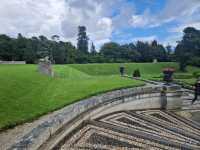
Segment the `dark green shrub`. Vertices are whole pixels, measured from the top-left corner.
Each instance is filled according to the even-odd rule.
[[[141,75],[139,69],[136,69],[133,73],[133,77],[141,77]]]
[[[200,77],[200,72],[196,71],[194,72],[193,73],[193,77],[198,78]]]

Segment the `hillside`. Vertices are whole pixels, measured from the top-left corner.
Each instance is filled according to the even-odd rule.
[[[139,86],[144,85],[143,82],[120,77],[119,74],[119,66],[122,64],[86,64],[82,65],[78,64],[74,64],[70,65],[55,65],[54,69],[56,73],[56,77],[52,78],[42,75],[37,72],[37,65],[0,65],[0,129],[5,128],[11,127],[16,125],[36,118],[42,115],[70,104],[87,97],[103,92],[121,88]],[[167,67],[172,67],[176,68],[179,66],[175,63],[155,63],[157,64],[149,63],[129,63],[125,64],[126,73],[131,75],[134,69],[139,69],[143,78],[154,79],[161,79],[162,68]],[[182,78],[177,80],[183,81],[185,83],[193,84],[196,79],[192,77],[192,73],[199,70],[199,68],[189,67],[187,73],[178,73],[176,77],[182,76]]]
[[[54,68],[56,72],[56,77],[52,78],[42,75],[37,72],[37,65],[0,65],[0,128],[9,127],[35,118],[41,115],[62,107],[69,104],[89,96],[99,93],[112,90],[117,89],[124,87],[136,86],[143,85],[143,83],[139,81],[134,81],[126,78],[122,78],[118,75],[102,76],[92,76],[80,71],[73,68],[67,65],[56,65]]]

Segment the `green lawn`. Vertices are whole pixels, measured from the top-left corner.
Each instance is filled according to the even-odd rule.
[[[132,74],[135,69],[139,69],[141,73],[142,76],[145,77],[151,75],[156,75],[160,74],[163,68],[166,67],[171,67],[178,68],[178,65],[175,63],[168,62],[166,63],[129,63],[121,64],[117,63],[105,64],[83,64],[85,65],[79,64],[75,64],[69,65],[72,67],[78,70],[86,73],[90,75],[108,75],[119,74],[119,68],[122,64],[125,68],[125,70],[127,74]]]
[[[143,82],[131,80],[132,79],[122,78],[118,75],[110,75],[105,76],[101,75],[97,76],[92,76],[80,71],[73,68],[67,65],[57,65],[54,67],[56,71],[56,78],[47,77],[38,73],[36,65],[0,65],[0,128],[10,127],[16,124],[24,122],[35,118],[50,111],[57,109],[74,102],[89,96],[106,91],[114,89],[118,89],[124,87],[128,87],[139,86],[144,84]]]
[[[188,79],[177,79],[177,81],[179,81],[189,85],[194,85],[197,80],[196,78],[192,78]]]
[[[161,80],[162,78],[162,69],[166,67],[171,67],[175,68],[177,77],[178,80],[179,76],[191,76],[187,79],[189,80],[183,80],[187,83],[194,83],[190,81],[193,80],[191,81],[197,80],[193,77],[192,76],[193,72],[197,71],[200,72],[200,69],[196,67],[187,66],[187,72],[183,73],[184,72],[179,72],[179,68],[177,63],[171,62],[164,62],[162,63],[129,63],[121,64],[117,63],[105,64],[83,64],[85,65],[79,64],[75,64],[69,65],[72,67],[80,71],[90,75],[111,75],[118,74],[119,72],[119,68],[121,65],[125,67],[125,70],[126,74],[131,75],[132,75],[133,71],[139,68],[142,78],[154,80]]]
[[[119,66],[122,64],[86,64],[82,65],[76,64],[71,65],[55,65],[54,68],[56,72],[56,77],[52,78],[42,75],[37,72],[37,65],[0,65],[0,129],[10,127],[15,125],[21,123],[37,118],[37,117],[54,110],[58,109],[82,99],[103,92],[121,88],[139,86],[144,85],[143,82],[120,77],[119,74]],[[141,74],[143,78],[150,79],[160,79],[163,67],[173,67],[177,69],[178,65],[175,63],[130,63],[124,65],[126,69],[126,73],[131,75],[134,69],[140,69]],[[200,71],[199,68],[192,67],[188,67],[188,73],[177,73],[177,77],[184,76],[189,78],[178,79],[176,80],[181,80],[185,83],[192,83],[196,80],[192,76],[193,71]]]

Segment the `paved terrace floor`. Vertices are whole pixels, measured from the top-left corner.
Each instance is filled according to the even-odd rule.
[[[192,121],[175,114],[175,113],[167,111],[153,110],[146,110],[142,111],[124,111],[104,116],[95,120],[91,120],[85,121],[83,125],[71,136],[67,138],[59,145],[55,149],[67,150],[70,149],[97,149],[101,150],[120,149],[166,149],[200,149],[200,125]]]
[[[139,149],[167,149],[189,149],[193,150],[196,149],[200,149],[200,101],[196,101],[192,106],[191,103],[193,96],[192,92],[185,89],[181,89],[184,91],[182,99],[183,99],[183,104],[181,109],[168,111],[156,110],[123,111],[115,113],[110,114],[94,120],[87,120],[74,131],[59,144],[55,149],[65,150],[72,149],[82,149],[86,150],[90,149],[95,150],[111,150]],[[146,81],[147,86],[153,86],[157,84],[162,84],[158,82]]]

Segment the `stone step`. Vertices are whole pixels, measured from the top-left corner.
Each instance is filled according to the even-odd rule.
[[[200,124],[192,120],[185,119],[185,118],[178,115],[176,115],[173,113],[168,111],[165,113],[169,114],[175,118],[181,121],[182,122],[183,122],[193,127],[194,128],[195,128],[199,130],[200,130]]]
[[[140,139],[144,139],[159,144],[166,146],[166,149],[170,148],[168,147],[179,148],[181,147],[183,149],[191,149],[190,147],[184,144],[181,145],[178,143],[167,140],[163,140],[163,138],[158,136],[153,135],[145,133],[146,132],[138,131],[134,130],[125,128],[119,127],[115,125],[110,124],[98,121],[92,121],[92,119],[89,123],[95,126],[96,126],[114,131],[116,132],[125,134],[131,136],[136,137]],[[155,145],[156,147],[156,144]]]
[[[64,150],[73,149],[124,149],[167,149],[186,149],[190,150],[196,149],[200,149],[200,124],[182,117],[172,112],[167,111],[153,110],[142,110],[138,111],[122,111],[109,114],[100,117],[100,118],[93,120],[86,120],[78,130],[75,130],[73,134],[62,144],[60,149],[66,149]]]
[[[166,121],[164,122],[157,120],[151,118],[146,115],[141,114],[139,115],[129,111],[128,113],[132,115],[133,116],[135,116],[143,120],[145,120],[152,123],[153,124],[155,124],[169,130],[173,132],[184,136],[189,138],[194,139],[198,141],[200,139],[200,135],[196,134],[196,135],[193,133],[188,133],[190,132],[185,133],[187,132],[181,128],[181,125],[177,125],[173,124],[166,126]]]
[[[183,136],[179,134],[175,134],[175,133],[169,130],[167,130],[164,128],[142,119],[137,118],[124,113],[120,114],[117,115],[119,116],[113,116],[113,117],[109,119],[109,117],[107,118],[102,119],[103,122],[119,126],[125,128],[129,128],[140,131],[144,132],[149,133],[152,135],[155,135],[161,137],[166,140],[170,140],[175,141],[179,143],[187,143],[192,141],[193,144],[197,144],[198,142],[199,141],[190,140],[186,137]],[[147,117],[151,117],[149,116],[147,115]],[[120,119],[115,119],[118,118]],[[162,118],[165,119],[167,118]],[[169,121],[171,120],[166,120]],[[171,123],[173,123],[172,121]]]

